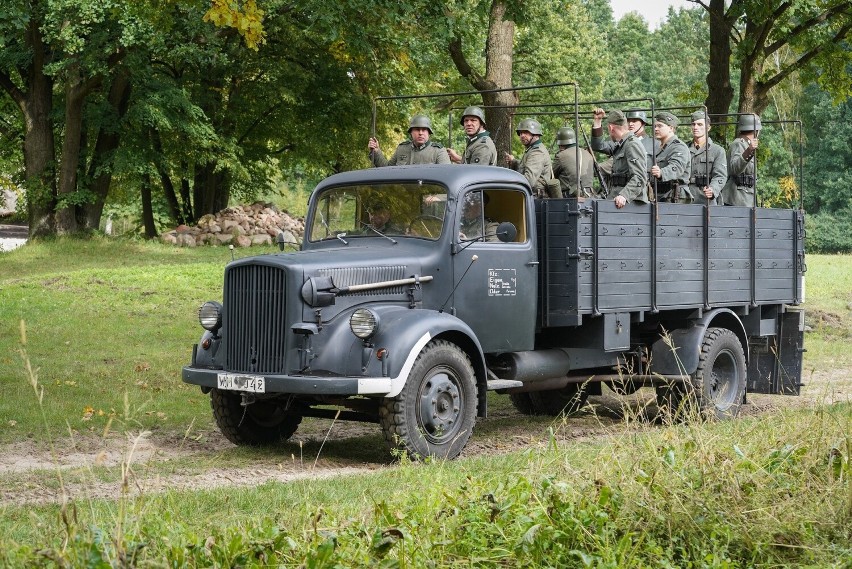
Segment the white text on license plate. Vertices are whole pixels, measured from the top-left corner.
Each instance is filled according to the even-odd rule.
[[[228,373],[218,373],[217,384],[218,389],[242,391],[260,393],[265,393],[265,380],[263,377]]]

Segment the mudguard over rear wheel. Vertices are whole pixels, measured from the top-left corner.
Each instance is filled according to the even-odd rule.
[[[677,419],[682,419],[699,414],[720,419],[734,418],[738,413],[744,398],[747,370],[744,350],[738,337],[730,330],[723,328],[708,328],[704,335],[697,369],[686,382],[658,386],[656,390],[658,406],[663,415]]]
[[[384,399],[379,410],[380,422],[385,440],[391,449],[402,450],[417,458],[432,456],[438,458],[452,459],[459,455],[471,435],[475,422],[477,395],[474,370],[467,355],[454,344],[441,340],[437,340],[428,344],[419,355],[414,364],[404,387],[398,396]]]
[[[237,445],[254,446],[266,445],[289,439],[296,431],[302,419],[301,415],[285,411],[276,402],[260,400],[245,406],[241,405],[241,393],[213,389],[210,394],[213,414],[219,429],[228,440]]]

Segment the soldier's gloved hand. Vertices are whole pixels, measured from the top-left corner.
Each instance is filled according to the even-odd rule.
[[[750,160],[754,156],[755,152],[758,145],[758,139],[747,139],[748,146],[743,152],[743,159]]]

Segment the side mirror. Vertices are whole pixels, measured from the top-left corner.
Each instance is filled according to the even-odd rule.
[[[301,248],[298,243],[295,236],[289,231],[279,231],[276,237],[276,241],[278,245],[279,250],[282,251],[288,246],[295,248],[296,250],[300,250]]]
[[[506,243],[510,242],[514,242],[517,237],[517,229],[513,223],[506,221],[499,224],[496,231],[496,235],[500,241]]]

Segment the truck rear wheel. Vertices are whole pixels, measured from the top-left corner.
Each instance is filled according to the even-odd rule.
[[[302,419],[301,415],[284,411],[277,403],[260,400],[246,406],[241,406],[241,394],[237,392],[230,392],[214,389],[211,392],[211,405],[217,425],[225,437],[235,445],[256,446],[266,445],[289,439],[296,431]]]
[[[586,403],[588,396],[588,392],[585,385],[578,383],[571,383],[561,389],[544,391],[532,392],[529,394],[533,407],[538,414],[557,416],[561,414],[567,415],[575,412],[582,408]]]
[[[745,394],[747,369],[744,351],[737,335],[725,328],[708,328],[704,335],[697,369],[690,377],[688,382],[657,387],[657,400],[662,412],[676,418],[686,418],[698,412],[719,419],[727,419],[735,417],[739,411]]]
[[[510,393],[510,400],[517,411],[525,415],[537,415],[536,409],[528,392],[522,392],[518,393]]]
[[[380,422],[385,440],[391,449],[402,450],[417,458],[431,456],[448,459],[458,456],[466,444],[474,428],[477,399],[477,390],[473,368],[467,355],[455,345],[438,339],[427,345],[416,359],[404,388],[398,396],[384,399],[379,410]]]

